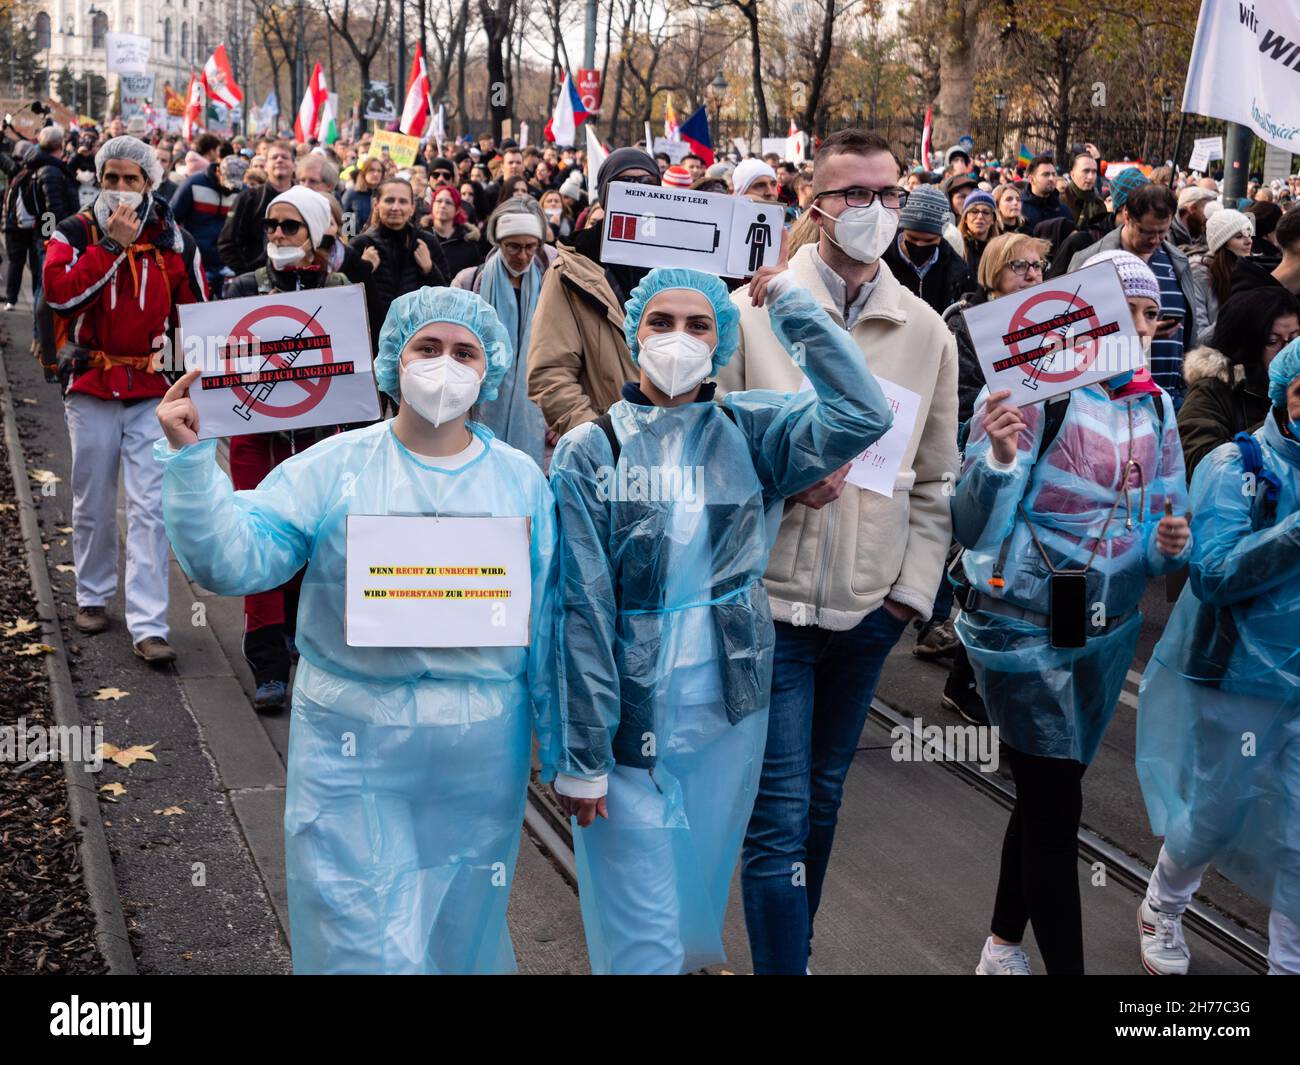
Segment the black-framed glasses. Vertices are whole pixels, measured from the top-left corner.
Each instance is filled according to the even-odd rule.
[[[292,238],[297,237],[306,224],[304,222],[288,219],[263,218],[262,223],[262,228],[265,235],[269,237],[278,229],[287,237]]]
[[[847,207],[869,207],[878,199],[886,209],[897,210],[905,206],[909,197],[908,191],[898,187],[877,190],[862,186],[853,186],[845,188],[824,191],[814,196],[814,201],[830,196],[842,196]]]
[[[1048,260],[1012,260],[1007,264],[1016,276],[1024,276],[1029,270],[1034,269],[1044,275],[1050,264]]]

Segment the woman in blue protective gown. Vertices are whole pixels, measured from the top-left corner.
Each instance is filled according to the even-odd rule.
[[[719,278],[686,269],[653,269],[633,292],[626,306],[625,333],[640,375],[602,420],[573,429],[559,441],[550,469],[560,522],[556,793],[582,829],[575,834],[581,903],[593,972],[675,974],[725,959],[721,939],[730,882],[756,791],[765,743],[774,633],[762,577],[786,499],[845,464],[882,435],[893,421],[889,406],[853,342],[791,278],[782,265],[760,269],[749,289],[756,306],[766,299],[775,333],[804,368],[815,390],[793,395],[760,390],[730,393],[719,406],[708,378],[727,362],[738,344],[738,312]]]
[[[280,585],[305,565],[297,638],[300,657],[293,690],[285,821],[288,898],[295,973],[501,973],[515,969],[506,916],[524,808],[533,724],[549,734],[551,634],[555,524],[551,491],[535,463],[465,418],[477,398],[491,399],[512,360],[510,342],[491,307],[471,292],[426,287],[394,300],[381,330],[374,370],[378,387],[403,401],[395,419],[335,436],[281,464],[255,490],[235,492],[216,462],[216,440],[196,442],[197,414],[186,393],[197,370],[173,386],[157,412],[167,438],[156,445],[155,456],[164,466],[163,507],[168,536],[186,574],[220,595],[247,595]],[[529,647],[404,648],[348,647],[344,634],[346,518],[350,515],[526,516],[531,520],[531,614]]]
[[[1141,682],[1138,718],[1137,767],[1153,831],[1165,839],[1138,915],[1143,966],[1159,975],[1186,974],[1190,958],[1181,927],[1182,914],[1210,864],[1270,907],[1268,971],[1300,976],[1300,341],[1292,341],[1268,365],[1271,410],[1260,429],[1242,441],[1221,445],[1198,465],[1191,486],[1194,539],[1189,578]]]
[[[955,537],[963,547],[964,605],[955,627],[970,659],[993,724],[999,728],[1018,793],[1005,836],[993,918],[976,973],[988,975],[1028,975],[1029,961],[1020,944],[1030,922],[1049,975],[1084,972],[1076,839],[1082,808],[1081,778],[1108,727],[1134,652],[1142,616],[1138,608],[1147,579],[1180,568],[1188,540],[1184,469],[1173,404],[1142,369],[1070,392],[1054,439],[1045,443],[1048,405],[1006,406],[1006,391],[978,396],[960,479],[952,500]],[[1091,261],[1114,261],[1138,334],[1146,344],[1157,327],[1160,294],[1157,280],[1143,261],[1121,250]],[[1055,647],[1049,633],[1050,590],[1056,573],[1084,583],[1076,621],[1084,646]]]

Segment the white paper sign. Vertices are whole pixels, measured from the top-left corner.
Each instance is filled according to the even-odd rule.
[[[1192,153],[1189,162],[1189,169],[1205,173],[1210,162],[1214,160],[1220,160],[1224,158],[1223,143],[1223,136],[1206,137],[1195,139]]]
[[[893,422],[889,430],[851,462],[846,482],[889,498],[893,496],[898,473],[913,432],[919,412],[921,395],[878,376],[875,379],[885,396],[893,414]],[[813,386],[806,376],[802,379],[800,391],[813,391]]]
[[[1143,365],[1143,354],[1115,268],[1108,260],[962,311],[990,393],[1007,388],[1011,393],[1007,403],[1017,405],[1042,401]]]
[[[146,73],[150,53],[151,41],[150,37],[136,34],[109,32],[105,34],[106,67],[107,73],[132,74],[142,75]]]
[[[601,253],[602,262],[648,267],[685,267],[727,277],[749,277],[762,265],[773,264],[778,260],[784,211],[781,206],[755,202],[743,197],[618,182],[609,185]]]
[[[687,142],[680,140],[674,140],[664,137],[656,137],[653,142],[653,152],[667,154],[672,164],[679,163],[683,157],[691,152],[691,146]]]
[[[468,517],[376,516],[352,514],[347,517],[345,627],[348,647],[521,647],[529,644],[532,579],[530,565],[530,520],[526,517]]]
[[[1296,32],[1300,19],[1300,0],[1202,0],[1181,110],[1244,124],[1266,142],[1300,153],[1300,94],[1296,94]]]
[[[181,305],[179,343],[187,367],[202,366],[203,374],[190,391],[199,415],[199,439],[203,439],[378,420],[380,411],[372,370],[364,291],[360,284],[296,292]]]

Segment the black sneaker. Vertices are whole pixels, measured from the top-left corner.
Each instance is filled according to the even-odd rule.
[[[985,706],[976,687],[970,686],[963,692],[952,693],[946,689],[941,698],[941,706],[957,714],[971,724],[982,726],[989,723]]]

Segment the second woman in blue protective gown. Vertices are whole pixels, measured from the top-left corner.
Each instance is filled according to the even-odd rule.
[[[1219,446],[1198,465],[1191,486],[1194,541],[1189,578],[1142,679],[1138,716],[1137,769],[1154,833],[1165,839],[1138,915],[1143,965],[1152,973],[1175,975],[1187,972],[1191,957],[1181,928],[1182,916],[1209,864],[1269,906],[1269,972],[1300,975],[1300,341],[1293,341],[1269,364],[1269,415],[1251,438]]]
[[[194,442],[197,418],[180,382],[158,409],[169,440],[158,441],[156,456],[164,465],[163,505],[168,536],[187,575],[220,595],[244,595],[278,586],[304,566],[288,759],[285,838],[291,940],[295,973],[502,973],[516,966],[505,919],[523,816],[534,722],[548,735],[552,556],[555,534],[552,494],[535,462],[464,418],[476,397],[492,398],[512,359],[510,342],[491,308],[471,292],[424,288],[394,300],[380,335],[375,377],[380,389],[403,400],[398,418],[335,436],[279,465],[255,490],[235,492],[216,462],[216,441]],[[531,617],[528,647],[402,648],[349,647],[344,634],[347,515],[523,516],[531,519]]]
[[[786,273],[768,267],[753,282],[756,300],[766,295],[775,333],[803,367],[815,390],[794,395],[764,391],[732,392],[718,405],[707,377],[727,362],[738,343],[738,313],[718,278],[690,270],[654,269],[634,291],[626,306],[625,335],[641,374],[601,422],[583,424],[560,439],[550,472],[560,517],[556,791],[581,826],[575,836],[582,910],[592,968],[597,973],[678,973],[723,960],[722,933],[730,883],[757,788],[765,742],[774,632],[762,579],[785,500],[845,464],[882,435],[893,420],[886,400],[852,341]]]

